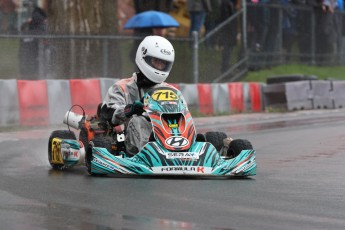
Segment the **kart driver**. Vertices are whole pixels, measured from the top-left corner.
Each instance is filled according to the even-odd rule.
[[[101,117],[109,122],[113,125],[125,124],[126,138],[125,143],[126,149],[126,153],[134,155],[148,142],[152,131],[151,123],[143,116],[137,116],[144,112],[143,108],[143,104],[140,100],[148,90],[157,87],[168,86],[173,87],[165,82],[171,70],[174,60],[175,55],[173,45],[166,39],[159,36],[146,36],[138,47],[136,54],[135,62],[138,68],[138,72],[134,72],[132,77],[120,80],[110,87],[105,97],[100,111]]]

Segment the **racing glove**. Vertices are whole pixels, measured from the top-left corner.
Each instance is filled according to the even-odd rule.
[[[139,115],[143,113],[144,111],[143,107],[144,107],[143,103],[141,101],[137,100],[132,103],[134,104],[129,104],[125,106],[124,110],[125,116],[129,118],[130,117],[135,114]]]
[[[100,117],[102,121],[108,121],[111,125],[112,118],[115,111],[115,109],[108,107],[105,105],[101,107],[100,112]]]

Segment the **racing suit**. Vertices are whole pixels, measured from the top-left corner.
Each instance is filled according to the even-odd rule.
[[[111,124],[118,125],[125,124],[126,140],[125,139],[126,152],[127,154],[134,155],[140,151],[141,149],[148,141],[152,131],[152,128],[151,124],[145,117],[141,116],[134,115],[130,118],[126,117],[124,110],[125,106],[132,103],[136,100],[140,100],[148,90],[152,89],[152,88],[168,86],[172,87],[168,83],[164,82],[157,84],[152,87],[148,88],[139,88],[137,84],[137,74],[133,73],[132,77],[126,79],[122,79],[118,81],[110,87],[103,101],[102,107],[105,106],[114,109],[114,112],[111,119]]]

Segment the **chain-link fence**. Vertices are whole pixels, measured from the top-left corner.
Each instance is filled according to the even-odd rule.
[[[343,41],[344,37],[343,22],[343,12],[336,10],[334,13],[322,11],[321,7],[314,7],[303,5],[293,4],[248,4],[248,23],[253,29],[247,33],[250,55],[249,66],[253,68],[262,68],[289,63],[299,63],[311,65],[344,65],[344,60]]]
[[[249,70],[256,70],[271,67],[277,65],[292,63],[314,65],[345,65],[344,56],[343,13],[338,11],[334,13],[326,13],[320,10],[322,9],[290,4],[244,4],[242,8],[205,35],[200,38],[169,38],[173,44],[176,51],[176,59],[168,82],[177,83],[189,83],[198,82],[205,83],[216,82],[237,81]],[[33,79],[62,79],[104,77],[111,78],[121,78],[130,76],[136,69],[134,62],[135,49],[142,38],[130,36],[83,36],[41,35],[1,34],[0,41],[0,78]]]

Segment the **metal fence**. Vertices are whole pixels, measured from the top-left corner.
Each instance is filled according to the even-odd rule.
[[[316,8],[297,5],[267,4],[244,4],[242,8],[226,20],[219,24],[211,31],[199,39],[197,35],[192,38],[170,38],[176,50],[176,60],[168,82],[175,83],[190,83],[199,82],[204,83],[238,81],[249,70],[256,70],[271,67],[277,65],[292,63],[314,65],[345,65],[344,50],[343,13],[338,11],[333,14],[327,14]],[[136,69],[134,62],[134,51],[142,38],[129,36],[79,36],[45,35],[1,34],[0,39],[0,78],[33,79],[62,79],[104,77],[109,78],[121,78],[130,76]],[[25,46],[34,42],[34,46],[30,48]]]

